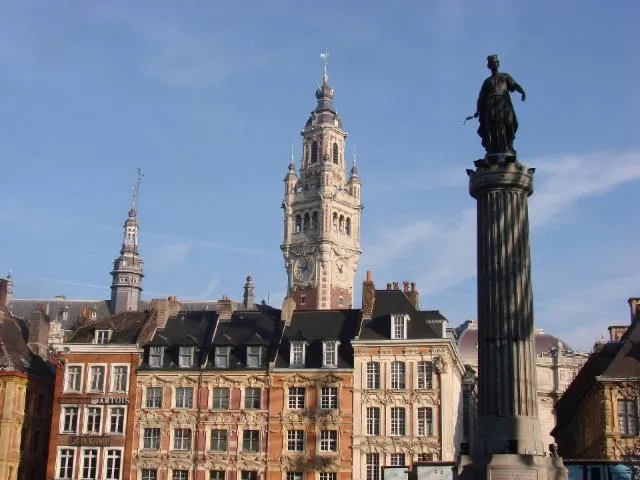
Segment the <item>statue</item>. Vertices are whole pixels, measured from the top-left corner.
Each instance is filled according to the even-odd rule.
[[[523,89],[509,74],[498,72],[499,60],[497,55],[489,55],[487,59],[487,67],[492,70],[491,76],[484,80],[478,97],[476,112],[471,116],[466,118],[465,122],[473,118],[479,118],[479,126],[477,131],[482,140],[482,144],[486,151],[487,155],[502,154],[509,156],[515,156],[516,152],[513,148],[513,143],[518,126],[516,115],[510,97],[510,92],[516,91],[520,93],[522,101],[525,101],[526,96]]]

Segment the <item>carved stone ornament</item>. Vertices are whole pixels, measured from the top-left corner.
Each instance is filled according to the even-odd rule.
[[[152,375],[148,376],[139,374],[138,379],[138,385],[148,387],[162,387],[169,383],[169,381],[157,375]]]
[[[197,376],[193,376],[183,374],[179,376],[172,382],[173,386],[179,387],[183,387],[194,386],[198,384],[198,380]]]
[[[329,373],[325,375],[316,378],[316,382],[318,386],[338,386],[344,379],[341,377],[332,373]]]
[[[299,257],[311,255],[317,251],[317,246],[307,243],[297,244],[291,245],[290,250],[291,254]]]
[[[303,386],[308,387],[316,384],[316,379],[312,377],[307,376],[300,373],[295,373],[294,375],[286,377],[283,381],[283,385],[287,386]]]
[[[236,377],[229,376],[221,374],[217,374],[212,376],[204,376],[202,381],[209,386],[216,388],[226,387],[229,388],[236,387],[240,385],[240,380]]]
[[[436,406],[440,404],[440,397],[438,392],[434,390],[414,390],[412,393],[413,399],[412,397],[413,403],[418,403],[424,405],[431,405]]]
[[[242,386],[249,387],[261,387],[269,385],[269,377],[265,376],[260,377],[256,375],[251,375],[246,377],[241,378],[240,383]]]
[[[250,454],[242,453],[238,455],[237,462],[237,468],[240,470],[262,470],[266,464],[266,460],[263,455],[259,454]]]
[[[424,453],[439,454],[440,445],[437,437],[363,437],[359,445],[354,445],[355,448],[359,448],[364,453],[382,453],[386,454],[395,453],[406,453],[412,456],[418,453]]]
[[[434,367],[437,373],[446,373],[447,371],[447,364],[444,357],[442,356],[436,356],[433,361]]]

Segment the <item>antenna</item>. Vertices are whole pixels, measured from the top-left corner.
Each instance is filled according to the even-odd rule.
[[[138,166],[137,171],[137,178],[136,182],[132,187],[133,194],[132,192],[131,210],[135,210],[136,208],[138,199],[139,191],[140,184],[142,183],[144,176],[140,168]]]

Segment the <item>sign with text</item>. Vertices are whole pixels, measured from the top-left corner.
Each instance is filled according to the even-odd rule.
[[[111,440],[110,436],[69,436],[69,446],[110,446]]]
[[[417,480],[453,480],[453,467],[449,465],[418,465],[415,467],[417,474]]]
[[[100,397],[98,398],[92,398],[91,401],[92,404],[105,405],[129,405],[129,398],[125,397]]]
[[[400,467],[383,467],[383,480],[408,480],[409,467],[405,466]]]

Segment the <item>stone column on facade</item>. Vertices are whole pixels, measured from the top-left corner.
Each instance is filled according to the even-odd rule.
[[[529,243],[528,198],[533,192],[533,169],[520,164],[512,155],[475,161],[476,170],[467,170],[470,180],[470,193],[477,201],[478,361],[478,427],[474,456],[474,478],[514,478],[542,480],[567,477],[560,458],[545,457],[537,408],[537,392],[530,248]]]

